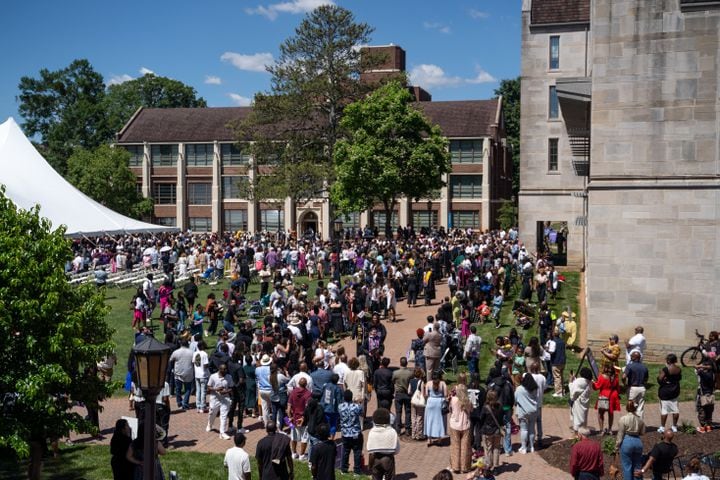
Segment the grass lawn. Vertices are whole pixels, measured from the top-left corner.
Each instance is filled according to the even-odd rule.
[[[43,470],[43,478],[49,480],[107,480],[112,478],[109,446],[76,445],[62,447],[60,458],[46,458]],[[215,454],[206,453],[170,451],[160,459],[167,479],[170,471],[176,471],[180,480],[202,479],[207,480],[227,480],[227,472],[223,465],[224,452]],[[11,453],[0,450],[0,478],[10,480],[20,480],[26,478],[27,463],[15,459]],[[311,480],[311,474],[306,463],[295,462],[295,480]],[[258,479],[256,459],[251,455],[252,471],[252,478]],[[344,475],[338,471],[336,477],[340,480],[348,480],[354,478],[351,474]]]

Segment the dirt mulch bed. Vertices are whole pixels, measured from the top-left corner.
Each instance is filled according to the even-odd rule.
[[[700,434],[685,434],[680,432],[675,435],[674,442],[678,447],[678,457],[687,462],[693,456],[704,454],[710,454],[720,451],[720,429],[716,429],[711,432]],[[546,449],[538,451],[539,455],[549,464],[564,471],[569,471],[570,450],[574,442],[570,440],[566,440],[555,443]],[[645,454],[649,453],[653,446],[662,439],[661,435],[653,431],[645,434],[642,439]],[[612,456],[604,455],[605,472],[608,473],[608,467],[615,461]],[[711,472],[709,466],[703,465],[703,473],[711,478]],[[605,437],[596,434],[590,438],[601,443]],[[681,478],[679,468],[676,460],[674,467],[677,478]],[[617,463],[620,469],[621,463],[618,456]],[[720,467],[716,472],[716,479],[720,473]]]

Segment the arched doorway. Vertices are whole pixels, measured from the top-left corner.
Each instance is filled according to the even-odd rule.
[[[303,237],[308,236],[315,236],[318,232],[318,217],[316,213],[312,211],[308,211],[301,217],[300,226],[300,232]]]

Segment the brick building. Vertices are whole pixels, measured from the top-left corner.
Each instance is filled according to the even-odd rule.
[[[254,164],[251,158],[237,149],[233,132],[227,128],[228,122],[246,117],[252,107],[214,108],[140,109],[118,134],[116,144],[131,152],[130,168],[137,175],[139,187],[144,196],[150,196],[155,200],[154,222],[197,231],[260,231],[294,230],[303,232],[311,228],[327,239],[331,236],[330,204],[326,198],[317,198],[300,205],[289,198],[268,203],[241,198],[238,186],[243,176],[251,180],[254,176],[269,173]],[[392,226],[458,226],[485,229],[495,226],[500,200],[511,197],[512,161],[506,146],[502,110],[502,99],[432,102],[429,93],[419,87],[408,87],[418,101],[414,104],[450,139],[452,171],[445,179],[446,184],[437,199],[416,201],[400,199],[392,218]],[[405,72],[405,51],[398,46],[369,47],[382,55],[388,61],[363,74],[363,81],[372,82]],[[356,213],[345,218],[345,227],[359,228],[368,225],[384,225],[384,213],[380,206],[369,211]]]

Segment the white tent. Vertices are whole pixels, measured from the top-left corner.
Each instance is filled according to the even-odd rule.
[[[78,190],[53,169],[29,141],[12,117],[0,125],[0,183],[6,187],[5,194],[17,207],[28,210],[40,204],[40,214],[51,221],[53,229],[65,224],[67,235],[72,236],[108,234],[118,234],[128,232],[153,232],[172,231],[177,229],[138,221],[124,216],[100,204]]]

